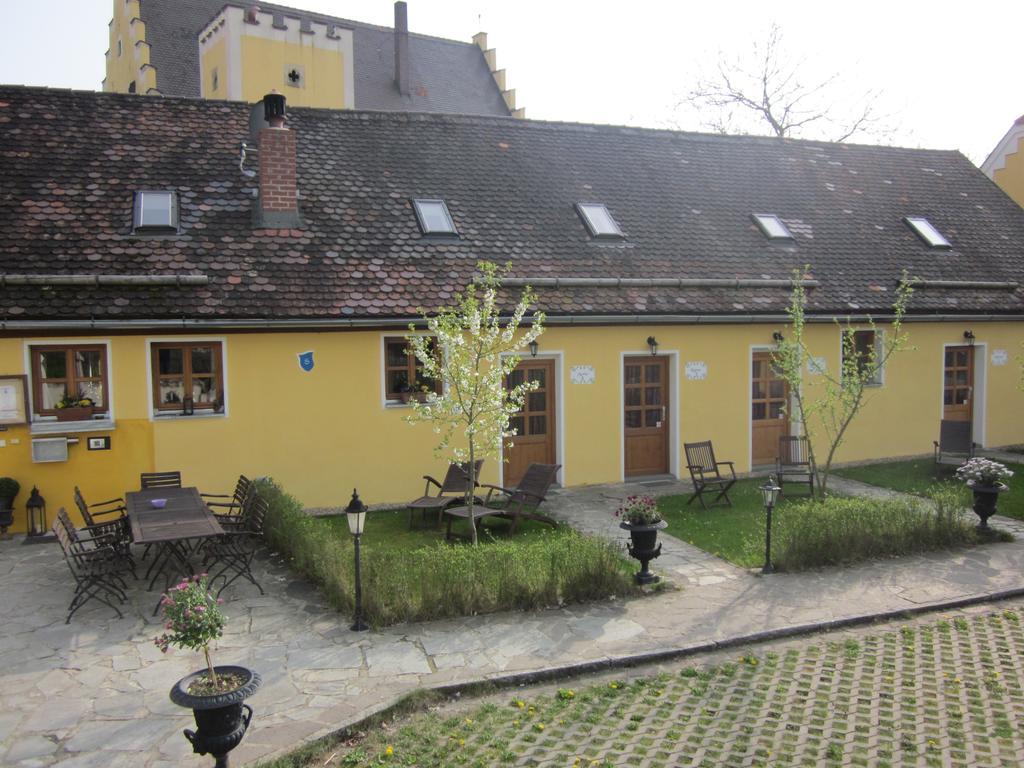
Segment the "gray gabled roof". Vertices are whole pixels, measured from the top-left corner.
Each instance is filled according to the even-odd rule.
[[[456,113],[507,116],[510,112],[479,48],[475,44],[410,33],[410,96],[401,95],[394,83],[394,33],[392,28],[367,24],[269,3],[259,3],[260,10],[286,13],[289,17],[336,25],[352,30],[355,61],[355,108],[363,109]],[[151,63],[157,68],[157,87],[163,95],[194,97],[201,95],[197,34],[227,3],[221,0],[141,0],[140,16],[146,25],[146,39],[150,45]]]
[[[274,320],[390,322],[445,305],[474,277],[479,259],[511,264],[511,276],[535,284],[539,306],[552,317],[640,319],[669,316],[717,316],[723,320],[779,316],[786,308],[792,271],[807,264],[817,285],[808,291],[809,311],[823,316],[887,312],[902,271],[931,282],[911,299],[913,315],[1024,314],[1024,211],[958,152],[715,135],[473,116],[295,108],[288,123],[296,138],[302,224],[291,230],[256,230],[252,222],[253,181],[238,171],[238,144],[249,132],[248,104],[4,86],[0,88],[0,146],[5,148],[3,192],[0,196],[0,275],[83,275],[78,283],[52,286],[0,279],[0,324],[22,320]],[[163,238],[131,234],[132,194],[138,189],[172,189],[180,198],[181,232]],[[410,202],[417,197],[445,199],[460,237],[432,238],[421,234]],[[573,206],[582,201],[606,204],[626,238],[602,241],[591,237]],[[947,237],[952,248],[931,249],[902,221],[905,216],[925,216]],[[750,218],[753,213],[777,214],[795,235],[792,241],[770,241]],[[128,284],[124,277],[154,276],[172,285]]]

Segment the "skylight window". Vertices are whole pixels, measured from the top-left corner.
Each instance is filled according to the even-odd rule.
[[[924,242],[932,248],[952,248],[950,243],[925,217],[906,217],[904,220]]]
[[[752,217],[765,236],[772,240],[783,239],[794,239],[792,234],[782,221],[777,215],[769,214],[762,214],[754,213]]]
[[[596,238],[620,238],[624,237],[623,233],[605,205],[598,203],[578,203],[576,207],[591,235]]]
[[[419,225],[424,235],[458,235],[457,231],[453,220],[444,200],[440,199],[414,199],[413,203]]]
[[[137,192],[135,197],[133,221],[133,232],[178,232],[178,207],[176,193],[171,191],[154,191],[149,190]]]

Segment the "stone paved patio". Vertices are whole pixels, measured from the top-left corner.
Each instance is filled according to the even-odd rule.
[[[254,727],[232,759],[239,766],[278,753],[372,713],[417,687],[465,681],[676,649],[765,631],[930,605],[1024,587],[1024,525],[995,519],[1022,537],[1014,543],[867,563],[849,569],[758,577],[724,564],[683,543],[668,540],[661,564],[685,588],[627,602],[616,601],[524,614],[503,614],[404,626],[357,635],[346,629],[350,619],[331,612],[308,585],[291,577],[284,565],[268,556],[259,564],[266,597],[243,585],[225,597],[230,629],[214,656],[218,663],[243,663],[262,673],[265,687],[250,701],[256,710]],[[0,764],[16,766],[199,766],[211,762],[191,755],[180,730],[190,724],[190,715],[168,702],[167,691],[178,678],[200,666],[197,656],[176,651],[163,656],[151,642],[160,625],[150,616],[156,595],[137,590],[123,620],[102,605],[90,604],[64,625],[70,580],[55,544],[24,546],[18,538],[0,543],[0,613],[4,620],[0,653]],[[631,487],[604,486],[559,492],[552,507],[584,529],[607,532],[610,512]],[[668,486],[648,490],[675,492]]]

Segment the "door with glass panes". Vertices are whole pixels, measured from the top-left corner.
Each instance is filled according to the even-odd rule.
[[[624,359],[624,470],[626,477],[664,474],[668,472],[669,453],[668,446],[669,421],[668,404],[668,357],[638,357]]]
[[[974,348],[970,346],[953,346],[945,348],[943,416],[944,420],[963,421],[971,421],[973,416],[974,364]]]
[[[507,377],[506,387],[512,388],[526,381],[537,382],[537,389],[526,394],[523,410],[511,418],[510,426],[517,434],[505,440],[504,453],[505,458],[503,482],[504,487],[515,487],[531,463],[555,464],[555,444],[554,361],[531,359],[523,362]]]
[[[771,361],[771,352],[758,352],[753,354],[751,384],[751,435],[752,465],[756,466],[773,464],[778,456],[779,438],[789,434],[789,420],[787,416],[788,387],[786,381],[781,379]]]

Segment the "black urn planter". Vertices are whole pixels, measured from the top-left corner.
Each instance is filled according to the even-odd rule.
[[[242,702],[260,688],[262,681],[258,673],[243,666],[214,666],[215,671],[219,674],[232,674],[244,677],[246,682],[234,690],[224,693],[204,696],[190,694],[187,689],[196,678],[208,674],[206,669],[195,672],[178,681],[170,691],[170,698],[177,705],[192,709],[197,727],[195,731],[184,729],[184,735],[192,745],[195,752],[201,755],[210,754],[216,759],[215,768],[228,768],[228,753],[240,743],[250,723],[253,713],[252,708]]]
[[[657,542],[658,531],[667,527],[667,523],[663,520],[651,524],[634,524],[624,521],[620,523],[620,528],[630,532],[631,544],[628,548],[629,555],[641,563],[641,571],[634,576],[637,584],[643,585],[657,582],[661,579],[649,570],[650,561],[660,556],[661,544]]]
[[[993,486],[979,486],[968,480],[967,485],[972,490],[974,500],[973,509],[981,521],[978,527],[981,530],[988,530],[988,518],[995,514],[999,494],[1008,490],[1008,486],[1002,483],[998,483]]]

